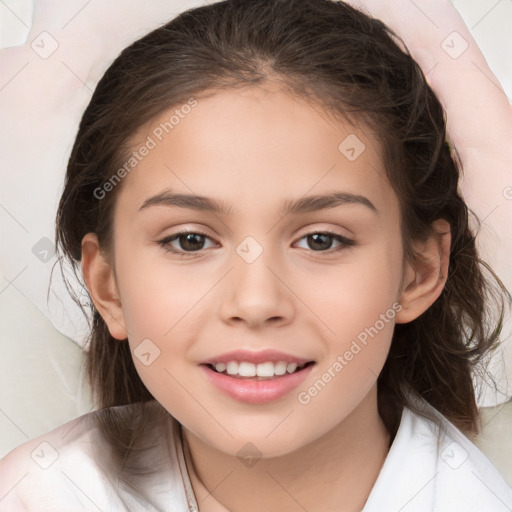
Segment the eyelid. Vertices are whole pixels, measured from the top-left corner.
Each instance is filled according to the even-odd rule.
[[[170,243],[183,235],[190,234],[194,234],[202,236],[214,242],[218,245],[219,243],[215,238],[209,235],[200,229],[190,228],[184,228],[157,241],[157,243],[166,251],[184,257],[201,256],[206,249],[200,249],[196,251],[184,251],[171,247]],[[311,249],[304,249],[309,252],[315,254],[315,253],[327,255],[332,255],[344,249],[348,249],[356,245],[356,241],[331,229],[325,228],[318,228],[316,229],[310,229],[299,236],[295,239],[294,244],[307,237],[316,234],[330,235],[340,243],[340,246],[323,251],[315,251]]]
[[[340,246],[323,251],[316,251],[309,249],[308,252],[315,254],[322,254],[326,256],[330,255],[335,254],[340,251],[348,249],[356,245],[356,241],[341,234],[337,232],[326,229],[319,229],[317,230],[309,231],[304,234],[297,239],[296,243],[305,238],[314,234],[318,234],[329,235],[334,239],[338,241],[341,245]]]
[[[307,228],[307,230],[303,232],[298,236],[297,236],[296,240],[303,238],[310,235],[319,233],[333,235],[347,240],[354,241],[350,235],[342,233],[341,229],[337,230],[327,227],[321,227],[317,228]],[[345,231],[349,231],[346,228]]]
[[[165,236],[157,240],[156,243],[161,246],[166,250],[173,253],[182,255],[187,254],[189,255],[198,254],[206,249],[202,249],[198,251],[181,251],[170,247],[170,242],[175,240],[179,238],[180,236],[188,234],[194,234],[202,236],[213,241],[218,245],[219,243],[215,238],[209,235],[200,229],[190,228],[184,228]]]

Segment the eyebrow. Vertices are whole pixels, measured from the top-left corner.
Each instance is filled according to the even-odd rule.
[[[365,196],[343,192],[335,192],[325,195],[316,195],[306,196],[296,200],[288,200],[284,202],[280,210],[280,215],[307,213],[332,208],[343,205],[361,205],[366,207],[378,215],[378,211],[374,204]],[[210,198],[203,196],[170,192],[166,190],[145,200],[139,209],[140,211],[152,206],[161,205],[159,206],[178,207],[209,212],[225,216],[229,216],[232,212],[232,205],[223,201]]]

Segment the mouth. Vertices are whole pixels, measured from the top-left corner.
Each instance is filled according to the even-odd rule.
[[[311,373],[317,362],[270,349],[261,351],[237,350],[222,354],[201,362],[199,365],[207,382],[224,395],[236,401],[252,405],[270,403],[288,397],[294,389],[303,384]]]
[[[248,361],[240,361],[232,360],[225,363],[226,362],[209,363],[205,365],[212,371],[218,374],[228,376],[232,378],[256,381],[268,380],[272,380],[285,377],[292,374],[297,374],[316,363],[313,361],[309,361],[299,364],[295,362],[279,361],[276,362],[268,361],[256,364]]]

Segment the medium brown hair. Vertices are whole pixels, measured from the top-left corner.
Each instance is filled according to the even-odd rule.
[[[503,316],[503,286],[477,255],[475,237],[469,226],[469,209],[457,191],[461,165],[447,143],[444,110],[402,41],[382,23],[339,1],[321,0],[232,0],[186,11],[123,50],[102,77],[81,120],[69,162],[57,216],[56,236],[61,255],[72,263],[80,280],[81,239],[89,232],[95,232],[103,248],[111,248],[113,207],[123,182],[99,200],[93,192],[106,183],[126,159],[133,136],[165,110],[225,89],[260,85],[276,79],[290,92],[333,114],[366,125],[380,141],[387,175],[400,203],[404,256],[411,262],[419,262],[411,242],[436,236],[431,223],[440,218],[448,220],[452,236],[448,277],[440,297],[427,311],[410,323],[396,325],[389,355],[378,380],[379,411],[389,430],[395,431],[403,405],[409,405],[409,392],[421,396],[465,432],[476,431],[478,414],[472,373],[487,352],[497,344]],[[91,303],[92,322],[87,359],[88,373],[99,407],[149,401],[153,398],[137,374],[128,343],[112,339],[106,324]],[[496,322],[491,320],[490,310],[500,311]],[[492,288],[490,276],[501,286]],[[490,307],[493,300],[501,307]]]

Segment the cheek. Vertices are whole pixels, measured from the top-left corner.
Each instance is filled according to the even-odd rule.
[[[298,390],[296,399],[302,409],[305,420],[315,422],[314,418],[323,417],[331,428],[343,420],[364,398],[375,385],[377,378],[385,364],[391,343],[396,315],[401,307],[394,299],[393,286],[382,286],[379,290],[365,283],[352,294],[343,296],[343,300],[339,301],[337,311],[333,312],[331,323],[336,334],[331,335],[327,344],[327,354],[317,366],[315,373],[304,387]],[[311,428],[317,429],[312,423]]]
[[[170,272],[171,267],[152,264],[137,256],[136,251],[131,253],[131,258],[119,258],[117,263],[121,283],[120,291],[126,325],[128,330],[128,340],[136,370],[147,389],[173,416],[181,418],[190,405],[187,359],[191,336],[189,321],[197,311],[197,302],[205,294],[204,283],[202,287],[188,276],[183,270]]]
[[[360,251],[352,263],[344,268],[340,267],[330,281],[329,294],[321,313],[331,328],[331,333],[329,337],[328,356],[319,366],[315,387],[304,390],[303,402],[315,402],[319,407],[332,401],[337,402],[344,401],[343,411],[356,405],[374,383],[384,364],[390,347],[396,315],[401,308],[398,299],[402,268],[402,254],[399,239],[390,237],[387,243],[376,245],[370,250]]]
[[[175,337],[180,325],[189,320],[188,316],[201,299],[211,288],[215,281],[206,266],[190,265],[166,258],[164,251],[157,248],[139,247],[133,243],[129,250],[120,253],[116,260],[116,266],[120,282],[120,291],[124,315],[128,330],[133,339],[150,338],[160,339],[169,336]],[[118,245],[123,246],[122,239]],[[123,255],[130,254],[129,258]]]
[[[198,316],[202,318],[211,308],[209,292],[217,280],[207,265],[202,266],[171,263],[165,258],[165,253],[131,246],[130,250],[120,251],[116,262],[123,312],[128,332],[129,343],[136,369],[145,385],[157,400],[173,409],[191,398],[185,391],[189,386],[190,349],[196,336],[200,334],[202,322],[197,321]],[[131,257],[123,257],[127,253]]]
[[[338,342],[341,348],[346,341],[354,338],[366,328],[375,324],[388,311],[388,317],[394,318],[397,306],[393,307],[398,299],[402,273],[402,252],[399,240],[390,237],[387,241],[354,251],[352,255],[342,263],[317,276],[322,285],[308,293],[306,286],[302,288],[302,293],[311,299],[311,304],[315,304],[320,316],[331,329],[333,336]],[[390,335],[391,326],[386,323],[383,334]],[[382,327],[380,321],[378,326]]]

